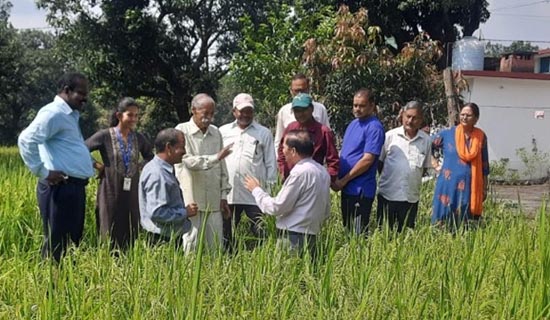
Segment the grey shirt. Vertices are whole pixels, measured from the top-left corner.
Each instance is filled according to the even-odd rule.
[[[165,236],[169,236],[173,234],[179,236],[191,229],[191,223],[188,218],[183,198],[178,181],[175,176],[173,166],[156,156],[144,166],[139,182],[139,197],[140,219],[141,225],[146,231]]]

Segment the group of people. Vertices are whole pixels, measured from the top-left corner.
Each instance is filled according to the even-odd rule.
[[[422,176],[431,165],[432,148],[443,154],[444,160],[435,190],[432,221],[436,224],[479,218],[486,195],[488,167],[486,136],[476,125],[480,110],[473,102],[462,107],[459,125],[440,132],[434,139],[420,129],[424,123],[422,105],[416,101],[408,102],[400,112],[402,126],[386,132],[377,115],[373,91],[366,89],[359,89],[353,97],[352,112],[355,119],[348,125],[338,154],[326,107],[311,98],[307,76],[296,74],[291,81],[292,102],[279,109],[274,139],[270,130],[254,120],[255,102],[249,94],[241,93],[234,98],[232,111],[235,121],[218,128],[211,123],[215,112],[216,103],[208,94],[198,94],[191,100],[191,120],[159,132],[152,144],[136,130],[140,106],[133,98],[122,98],[113,114],[110,127],[99,131],[84,141],[77,120],[88,95],[88,80],[80,73],[67,73],[60,80],[54,101],[40,109],[35,119],[19,136],[18,144],[23,161],[38,178],[37,197],[43,223],[44,241],[41,254],[59,260],[70,239],[78,245],[83,232],[85,205],[85,187],[96,169],[100,180],[96,203],[97,229],[102,236],[109,238],[113,247],[126,248],[136,239],[141,225],[151,242],[174,241],[186,251],[194,250],[199,240],[200,229],[204,231],[205,243],[212,248],[232,248],[234,229],[245,212],[250,221],[250,230],[256,238],[263,238],[262,216],[275,215],[279,244],[292,249],[314,251],[317,235],[331,211],[330,189],[341,193],[342,224],[352,233],[366,235],[375,196],[379,225],[387,222],[399,231],[406,227],[414,228],[417,213]],[[277,195],[271,196],[271,190],[278,180],[283,181]],[[99,150],[101,160],[94,160],[89,152]]]

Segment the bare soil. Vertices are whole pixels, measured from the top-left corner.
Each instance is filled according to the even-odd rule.
[[[520,209],[525,213],[529,215],[535,215],[540,208],[543,200],[549,201],[550,187],[549,182],[544,184],[534,185],[494,185],[491,187],[493,193],[497,198],[505,201]]]

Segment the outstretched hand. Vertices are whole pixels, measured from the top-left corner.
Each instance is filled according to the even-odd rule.
[[[220,160],[220,161],[227,157],[232,151],[231,148],[233,147],[233,143],[231,143],[220,150],[217,155],[218,160]]]
[[[260,183],[258,179],[254,177],[250,176],[247,175],[244,179],[244,184],[248,191],[249,190],[251,193],[256,187],[260,187]]]

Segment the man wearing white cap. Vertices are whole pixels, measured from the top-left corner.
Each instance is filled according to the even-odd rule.
[[[219,128],[223,139],[224,146],[232,145],[232,153],[227,156],[226,161],[228,170],[229,182],[232,186],[227,199],[233,215],[228,219],[224,219],[224,237],[226,248],[230,248],[232,240],[232,221],[234,216],[235,226],[239,223],[243,210],[251,221],[250,230],[256,236],[261,236],[258,226],[262,213],[256,204],[255,199],[243,184],[243,176],[256,176],[266,188],[277,180],[277,170],[274,145],[270,130],[254,121],[254,102],[252,97],[245,93],[240,93],[233,99],[233,114],[236,120]]]

